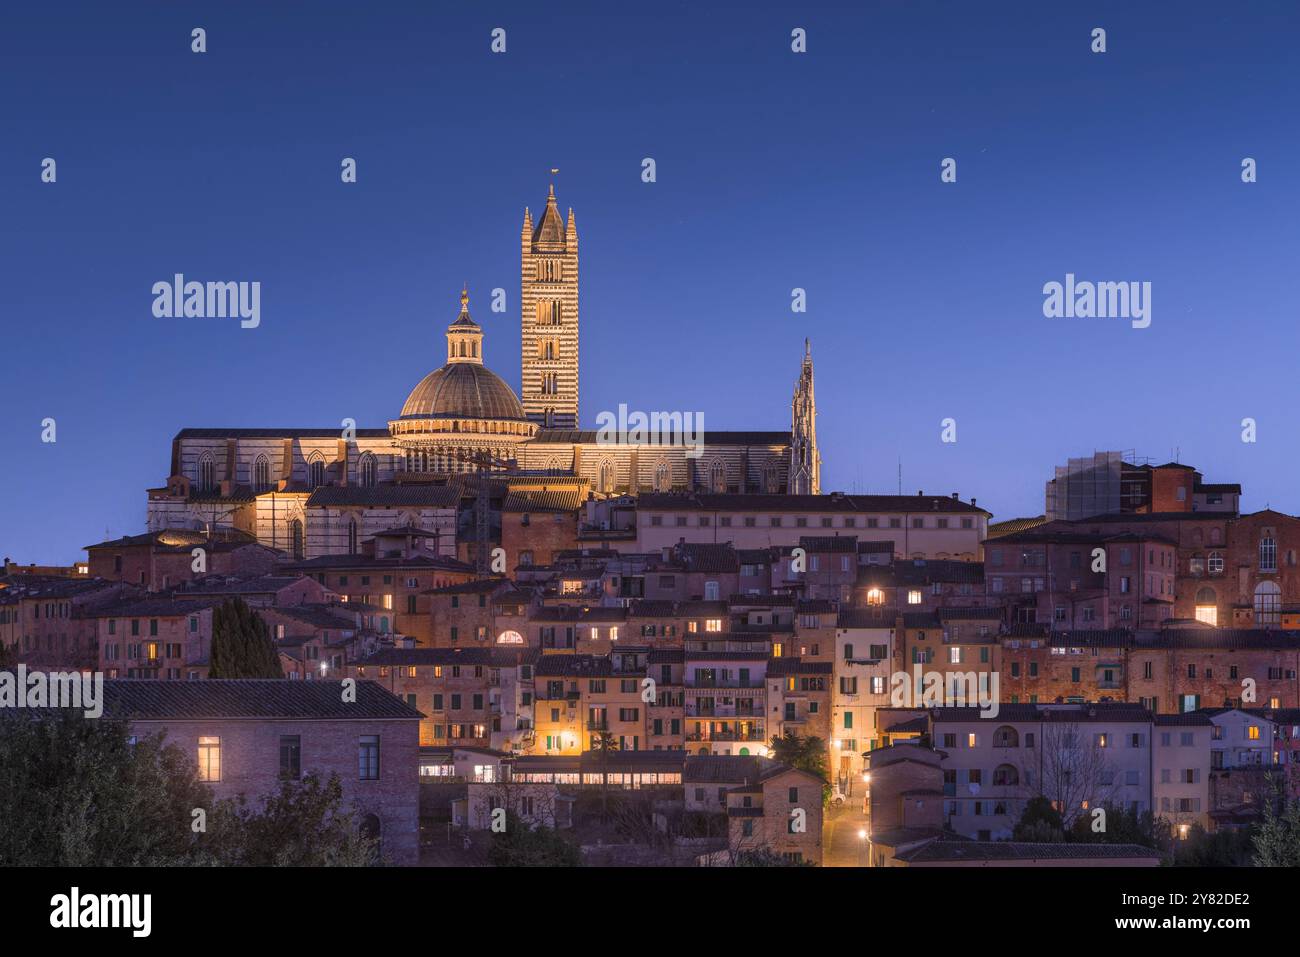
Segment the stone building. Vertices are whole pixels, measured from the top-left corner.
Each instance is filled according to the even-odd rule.
[[[342,786],[342,807],[355,810],[361,832],[378,840],[381,854],[396,865],[415,865],[418,855],[418,724],[420,713],[372,682],[357,682],[355,701],[346,701],[338,681],[236,680],[174,681],[125,680],[104,682],[104,715],[127,720],[137,736],[160,732],[194,759],[201,781],[210,787],[217,799],[246,796],[253,807],[280,788],[282,782],[315,773],[324,781],[336,774]]]

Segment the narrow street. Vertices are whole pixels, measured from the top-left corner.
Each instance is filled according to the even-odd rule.
[[[844,867],[867,866],[865,841],[858,835],[867,827],[867,817],[861,806],[861,797],[856,800],[851,798],[843,807],[827,809],[824,818],[823,849],[823,867]]]

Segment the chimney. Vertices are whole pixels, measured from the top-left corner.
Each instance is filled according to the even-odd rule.
[[[956,501],[957,500],[959,500],[959,493],[955,491],[951,494],[952,499]]]

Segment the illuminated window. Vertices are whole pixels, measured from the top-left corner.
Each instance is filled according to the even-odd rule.
[[[968,747],[973,748],[977,746],[977,735],[973,732],[968,734]]]
[[[870,588],[867,594],[867,600],[868,604],[878,605],[883,603],[883,592],[877,588]]]
[[[908,604],[918,604],[922,603],[922,592],[918,588],[909,590],[907,598]]]
[[[706,622],[706,632],[720,632],[722,624],[720,619],[708,619]]]
[[[1251,740],[1259,740],[1260,736],[1260,727],[1252,725],[1247,728],[1247,737]]]
[[[220,738],[215,736],[200,736],[198,747],[198,760],[199,780],[206,782],[221,782],[221,751]]]

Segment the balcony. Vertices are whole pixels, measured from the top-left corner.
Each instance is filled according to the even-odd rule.
[[[754,728],[746,731],[698,732],[686,733],[685,740],[689,742],[746,742],[761,743],[767,740],[764,730],[760,728]]]

